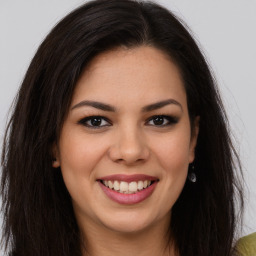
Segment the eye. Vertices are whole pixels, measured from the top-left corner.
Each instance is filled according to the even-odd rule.
[[[85,118],[84,118],[79,121],[78,123],[83,125],[89,128],[97,129],[98,128],[109,126],[111,125],[110,121],[108,119],[101,116],[90,116]]]
[[[151,126],[157,126],[161,127],[168,126],[174,124],[178,122],[178,119],[176,117],[163,115],[157,115],[155,116],[154,116],[147,120],[147,124]]]

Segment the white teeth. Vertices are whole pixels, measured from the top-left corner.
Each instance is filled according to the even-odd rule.
[[[128,192],[128,190],[129,184],[126,182],[121,181],[120,184],[120,192]]]
[[[129,184],[129,191],[131,192],[135,192],[139,189],[137,189],[138,187],[137,182],[132,182],[130,183]]]
[[[143,181],[139,181],[138,184],[138,190],[142,190],[143,188]]]
[[[108,181],[108,187],[112,189],[113,187],[114,189],[114,185],[112,181]]]
[[[152,182],[148,180],[142,181],[137,181],[139,182],[134,181],[129,183],[124,181],[108,181],[104,180],[103,183],[105,186],[116,191],[120,193],[129,194],[135,193],[146,188],[151,185]]]
[[[118,181],[114,181],[114,188],[113,186],[114,190],[118,191],[120,188],[119,182]]]

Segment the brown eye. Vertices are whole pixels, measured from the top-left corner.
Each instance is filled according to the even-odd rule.
[[[174,124],[178,122],[178,119],[175,117],[163,115],[156,115],[158,116],[154,116],[149,119],[148,118],[147,124],[151,126],[157,126],[162,127]]]
[[[102,122],[102,118],[96,117],[94,118],[93,118],[87,123],[90,123],[90,125],[95,126],[100,126]]]
[[[110,126],[111,125],[109,121],[105,118],[100,116],[91,116],[89,117],[88,117],[81,119],[78,123],[83,125],[89,128],[99,128],[107,126]]]
[[[165,121],[164,117],[160,116],[156,116],[158,117],[154,117],[152,120],[155,126],[156,125],[163,125]]]

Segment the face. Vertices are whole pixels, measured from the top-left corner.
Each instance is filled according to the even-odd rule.
[[[57,146],[54,167],[60,166],[66,186],[71,196],[75,214],[80,226],[95,226],[120,232],[133,232],[140,231],[170,220],[172,207],[180,195],[187,177],[188,165],[193,161],[198,129],[197,124],[192,135],[188,112],[186,94],[178,69],[170,59],[163,53],[155,48],[143,46],[138,48],[128,49],[118,49],[101,54],[94,59],[82,74],[76,86],[71,105],[62,129],[59,142]]]

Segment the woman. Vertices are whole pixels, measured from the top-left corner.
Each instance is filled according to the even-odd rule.
[[[179,20],[172,13],[153,3],[124,0],[99,0],[85,4],[64,18],[50,33],[39,48],[29,68],[17,97],[16,104],[7,131],[3,149],[2,162],[3,167],[2,188],[5,221],[4,238],[13,255],[195,255],[233,255],[237,220],[234,202],[236,197],[243,206],[241,189],[235,173],[236,165],[240,171],[239,160],[230,140],[226,115],[214,80],[203,56],[195,42]]]

